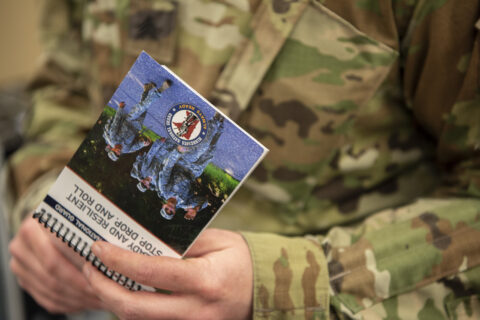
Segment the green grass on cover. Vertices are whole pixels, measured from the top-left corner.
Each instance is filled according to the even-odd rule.
[[[107,105],[107,107],[106,105],[103,111],[104,114],[110,117],[113,117],[115,115],[116,111],[115,109]]]
[[[212,187],[214,192],[223,195],[230,195],[233,191],[238,185],[239,181],[232,177],[221,169],[214,165],[215,164],[210,163],[205,169],[202,175],[206,180],[207,184]]]
[[[142,136],[149,138],[152,142],[157,141],[155,140],[162,138],[158,134],[144,126],[142,126]]]

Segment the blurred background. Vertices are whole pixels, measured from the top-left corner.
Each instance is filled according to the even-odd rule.
[[[5,157],[21,145],[20,129],[25,112],[29,104],[28,96],[24,90],[28,80],[33,74],[39,59],[41,50],[39,33],[37,27],[40,15],[41,0],[0,0],[0,135],[0,255],[0,319],[12,320],[35,319],[52,319],[44,311],[39,309],[30,298],[19,290],[15,280],[9,270],[8,263],[9,259],[7,246],[11,235],[6,213],[8,209],[8,186],[4,161]]]
[[[66,315],[52,315],[37,305],[33,299],[19,288],[15,279],[9,269],[9,261],[8,244],[12,234],[7,213],[12,205],[6,167],[6,158],[22,145],[22,138],[21,134],[26,112],[31,107],[30,98],[26,90],[30,79],[35,73],[42,60],[42,50],[39,27],[44,0],[0,0],[0,160],[0,320],[103,320],[112,318],[108,313],[98,312],[87,312],[80,314]]]
[[[37,27],[40,14],[41,1],[35,0],[0,0],[0,37],[1,41],[0,60],[0,86],[9,85],[13,82],[25,81],[33,72],[37,64],[41,49],[39,35]]]
[[[0,119],[0,148],[3,154],[9,154],[19,145],[19,131],[22,118],[29,101],[24,89],[35,71],[37,66],[40,62],[41,50],[39,28],[38,30],[42,1],[34,0],[0,0]]]

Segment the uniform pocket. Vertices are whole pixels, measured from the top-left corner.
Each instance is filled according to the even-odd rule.
[[[270,152],[250,181],[249,186],[262,195],[287,209],[283,216],[289,224],[300,223],[302,231],[328,226],[333,221],[319,216],[323,203],[310,202],[311,195],[341,170],[330,165],[344,146],[352,145],[357,138],[352,130],[359,115],[384,82],[398,56],[396,51],[363,33],[341,17],[317,2],[309,2],[286,39],[252,98],[249,108],[241,117],[241,124],[269,148]],[[337,183],[324,196],[329,199],[343,196],[342,183]],[[366,153],[366,157],[375,158],[377,154]],[[277,22],[274,18],[274,23],[283,23],[280,17]],[[301,213],[307,211],[312,206],[312,213]],[[236,69],[245,70],[240,64]],[[261,59],[261,51],[256,58]]]
[[[93,55],[92,78],[99,81],[92,81],[90,90],[95,105],[102,106],[110,98],[124,76],[140,53],[144,50],[161,63],[167,63],[172,61],[175,53],[176,41],[176,29],[177,4],[176,0],[138,1],[104,1],[97,0],[89,2],[86,7],[82,30],[83,38],[91,44]]]

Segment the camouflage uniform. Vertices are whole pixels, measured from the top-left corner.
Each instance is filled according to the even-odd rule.
[[[133,153],[146,146],[144,142],[140,137],[139,133],[141,130],[143,121],[138,121],[136,120],[130,121],[129,116],[124,108],[119,108],[114,117],[108,121],[104,128],[103,137],[107,145],[113,148],[118,145],[122,147],[120,153],[120,154]],[[111,159],[116,160],[117,158]]]
[[[185,161],[184,156],[190,156],[192,159],[201,149],[197,150],[188,148],[181,153],[176,147],[168,155],[164,160],[162,170],[156,175],[154,183],[157,187],[156,189],[159,198],[167,200],[174,197],[177,201],[177,208],[187,209],[199,206],[200,210],[205,208],[208,203],[206,198],[195,193],[193,186],[196,182],[198,170],[202,167],[202,163]],[[209,163],[207,162],[205,166]]]
[[[214,223],[219,226],[252,231],[243,233],[250,247],[254,263],[254,318],[426,319],[474,319],[480,316],[480,121],[479,70],[480,64],[479,1],[431,0],[286,0],[70,1],[47,0],[48,19],[43,22],[47,55],[45,67],[33,84],[35,108],[26,134],[30,141],[11,160],[13,179],[20,200],[15,221],[37,203],[55,176],[50,170],[64,165],[140,51],[144,49],[181,76],[190,85],[228,113],[272,151]]]
[[[172,197],[176,198],[177,202],[177,207],[185,209],[199,206],[199,211],[207,206],[207,199],[194,194],[192,187],[196,180],[202,173],[206,167],[211,162],[219,138],[223,131],[223,120],[219,121],[217,117],[208,121],[208,133],[201,145],[194,147],[183,148],[181,153],[175,144],[169,140],[156,140],[146,155],[139,155],[133,165],[131,176],[141,181],[149,176],[152,179],[148,189],[157,191],[159,197],[166,200]],[[144,188],[141,186],[138,188],[142,191]]]
[[[119,144],[122,147],[121,154],[133,153],[141,149],[147,145],[140,135],[147,112],[151,105],[161,97],[161,93],[157,91],[154,86],[150,86],[143,94],[140,102],[133,106],[127,114],[125,107],[118,108],[112,120],[109,120],[105,126],[103,136],[107,144],[112,148]],[[112,160],[117,160],[115,156]]]
[[[137,156],[132,168],[131,175],[134,178],[141,181],[149,177],[151,178],[149,189],[153,190],[157,190],[157,186],[156,182],[158,179],[158,175],[163,168],[164,163],[166,159],[171,152],[175,152],[177,146],[167,140],[157,139],[152,145],[148,152],[149,153],[139,155]]]
[[[181,165],[177,162],[172,167],[166,167],[159,173],[159,177],[156,183],[158,196],[162,199],[166,200],[174,197],[177,201],[176,207],[186,210],[190,208],[198,207],[199,211],[205,208],[208,204],[206,197],[195,192],[194,184],[197,183],[195,177],[190,169],[186,166]]]
[[[145,88],[139,103],[136,104],[130,111],[128,115],[128,120],[133,121],[139,121],[142,125],[146,116],[147,110],[151,107],[153,103],[158,101],[161,97],[161,94],[152,83],[149,87],[148,84],[144,86]]]

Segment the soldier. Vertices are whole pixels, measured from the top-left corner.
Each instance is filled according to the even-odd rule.
[[[184,217],[188,220],[192,220],[198,211],[204,209],[208,204],[206,196],[199,194],[198,182],[197,182],[193,172],[190,167],[191,163],[184,161],[176,161],[170,156],[165,163],[162,171],[158,173],[157,188],[158,196],[162,199],[175,199],[176,207],[183,208],[188,214]],[[160,211],[162,217],[168,220],[172,219],[175,212],[171,213],[167,213],[163,207]],[[183,153],[177,152],[180,156]]]
[[[175,214],[176,213],[176,209],[177,201],[175,197],[172,197],[167,199],[165,204],[163,204],[160,212],[161,216],[168,220],[171,220]]]
[[[152,104],[156,102],[161,98],[162,92],[169,88],[172,82],[168,79],[163,82],[161,87],[157,88],[156,84],[154,82],[150,82],[144,85],[144,89],[141,98],[140,102],[134,106],[127,116],[130,121],[139,121],[143,122],[145,118],[147,110],[151,107]]]
[[[161,97],[161,93],[170,86],[171,82],[167,80],[162,83],[162,88],[157,88],[155,83],[151,82],[144,85],[144,90],[140,102],[134,105],[128,114],[125,110],[125,102],[120,102],[118,109],[114,117],[105,124],[103,136],[107,144],[106,150],[109,157],[112,161],[117,161],[120,154],[133,153],[151,144],[150,140],[141,136],[140,133],[143,129],[143,124],[148,110],[151,105]]]
[[[12,220],[19,222],[42,199],[35,196],[56,178],[52,167],[62,168],[94,120],[89,118],[89,102],[102,107],[102,94],[107,100],[138,52],[145,49],[236,120],[270,149],[269,155],[215,221],[216,226],[246,231],[241,234],[224,230],[206,230],[188,253],[190,259],[178,260],[137,255],[100,242],[93,246],[94,253],[110,267],[140,282],[172,291],[174,295],[130,293],[86,265],[82,275],[33,221],[25,219],[11,244],[12,268],[21,283],[40,303],[55,312],[69,312],[97,307],[111,310],[122,318],[151,319],[329,319],[479,319],[480,239],[479,117],[479,0],[438,0],[426,1],[394,0],[248,1],[180,1],[130,2],[78,1],[69,3],[50,0],[47,13],[58,16],[43,20],[48,47],[48,63],[35,84],[35,112],[26,137],[33,137],[11,158],[13,183],[19,196]],[[57,123],[58,131],[48,130]],[[86,73],[95,65],[94,74]]]
[[[218,140],[223,132],[224,122],[224,118],[217,112],[212,119],[207,122],[208,132],[206,137],[199,145],[192,147],[183,147],[179,146],[165,158],[161,170],[156,176],[157,180],[156,183],[158,196],[163,199],[175,199],[176,206],[180,207],[186,211],[185,219],[189,220],[193,220],[199,210],[204,209],[208,204],[206,197],[198,194],[198,183],[196,180],[203,172],[206,167],[211,161],[215,152]],[[162,208],[160,212],[165,219],[170,220],[173,218],[174,212],[169,214]]]
[[[207,136],[198,146],[192,147],[185,147],[177,146],[172,142],[164,138],[156,140],[147,154],[137,156],[130,175],[138,180],[137,188],[144,193],[147,189],[156,190],[161,199],[175,199],[175,207],[166,210],[164,205],[160,211],[161,216],[168,220],[172,219],[177,205],[188,212],[184,217],[188,220],[193,220],[197,212],[207,206],[206,198],[195,195],[195,179],[200,176],[205,168],[212,160],[218,140],[223,131],[223,117],[218,113],[207,123],[208,131]]]
[[[184,209],[186,213],[183,217],[187,220],[193,220],[198,212],[199,211],[207,207],[208,203],[206,196],[200,195],[198,193],[195,189],[196,181],[185,180],[192,178],[187,174],[190,173],[182,168],[184,167],[176,166],[171,174],[174,174],[168,182],[167,188],[162,189],[159,193],[163,199],[166,195],[171,197],[166,200],[171,200],[170,203],[175,202],[175,207],[170,206],[168,211],[163,206],[160,211],[160,215],[167,220],[171,220],[175,214],[177,207]],[[176,183],[176,185],[170,184],[171,183]]]
[[[147,153],[138,155],[132,167],[131,176],[139,181],[137,187],[141,192],[145,192],[148,189],[156,190],[156,182],[158,178],[158,174],[162,171],[164,160],[174,151],[176,147],[172,142],[168,141],[164,138],[160,138],[155,141]]]

